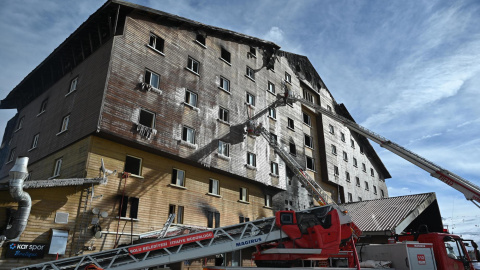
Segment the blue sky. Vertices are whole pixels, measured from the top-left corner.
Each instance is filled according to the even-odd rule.
[[[136,0],[132,2],[158,9],[204,23],[228,29],[275,42],[284,50],[308,56],[338,103],[344,103],[357,122],[480,186],[480,26],[480,2],[476,0],[464,1],[386,1],[380,0],[358,1],[292,1],[276,0],[254,1],[184,1],[180,0],[148,1]],[[54,1],[19,0],[0,2],[0,100],[5,96],[83,22],[105,2],[94,0],[77,0]],[[444,222],[458,234],[470,235],[480,241],[480,209],[464,199],[463,195],[393,154],[374,145],[393,178],[387,181],[390,197],[436,191]],[[0,110],[0,134],[2,138],[6,121],[15,114],[15,110]]]

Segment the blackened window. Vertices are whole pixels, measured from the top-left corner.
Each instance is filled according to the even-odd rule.
[[[231,63],[231,56],[230,52],[225,49],[226,48],[221,48],[221,59],[222,59],[227,62],[230,63]]]
[[[158,51],[163,52],[164,48],[164,40],[156,35],[154,34],[150,34],[149,45],[152,49],[153,48]]]
[[[289,146],[290,154],[295,155],[296,155],[296,147],[295,143],[290,143]]]
[[[141,174],[141,167],[142,159],[140,158],[135,157],[126,155],[126,159],[125,162],[125,166],[124,171],[132,174],[140,176]]]
[[[304,142],[305,146],[306,146],[313,149],[314,147],[313,141],[312,137],[306,134],[304,134]]]
[[[151,128],[155,128],[155,114],[153,113],[142,109],[141,111],[140,109],[139,121],[137,122],[142,125]]]
[[[310,170],[315,171],[315,160],[313,158],[306,156],[306,168]]]
[[[196,41],[205,46],[206,44],[206,39],[204,35],[198,34],[196,36]]]

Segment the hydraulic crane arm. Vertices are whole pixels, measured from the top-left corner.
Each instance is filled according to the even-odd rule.
[[[288,100],[293,102],[297,101],[309,107],[314,108],[316,112],[327,116],[343,124],[351,130],[377,143],[382,147],[401,157],[417,166],[430,173],[431,176],[440,180],[455,189],[463,193],[467,200],[472,201],[476,206],[480,208],[480,188],[471,182],[447,170],[401,146],[365,128],[350,120],[332,112],[318,105],[312,103],[302,98],[289,95]]]

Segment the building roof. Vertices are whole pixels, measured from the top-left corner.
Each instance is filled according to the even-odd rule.
[[[127,16],[133,12],[137,12],[148,17],[157,22],[191,30],[205,35],[218,36],[222,36],[226,39],[233,40],[262,48],[270,54],[274,54],[280,47],[275,43],[225,29],[208,25],[178,16],[143,6],[119,0],[109,0],[93,14],[83,23],[44,60],[32,71],[2,100],[0,100],[0,109],[21,109],[45,91],[52,85],[79,64],[99,47],[106,43],[110,38],[123,32],[123,22]],[[92,45],[92,43],[99,45]]]
[[[398,234],[408,231],[416,231],[420,225],[426,224],[430,231],[442,231],[443,226],[437,202],[435,193],[426,193],[420,194],[395,197],[366,201],[355,202],[343,205],[349,213],[354,223],[367,235],[381,235],[393,233]]]

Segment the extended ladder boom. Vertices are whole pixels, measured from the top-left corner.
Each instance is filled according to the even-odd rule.
[[[480,187],[479,187],[463,178],[447,170],[401,146],[365,128],[350,120],[332,112],[318,105],[312,103],[302,98],[291,96],[287,98],[292,101],[297,101],[307,106],[314,108],[316,112],[327,116],[343,124],[348,128],[353,131],[377,143],[382,147],[394,153],[430,173],[432,177],[435,177],[448,185],[463,193],[467,200],[471,201],[480,208],[479,204],[480,202]]]

